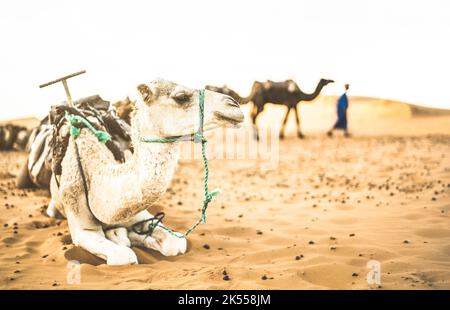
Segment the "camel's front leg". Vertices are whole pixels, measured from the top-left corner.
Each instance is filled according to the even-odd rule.
[[[107,239],[119,245],[130,247],[131,243],[128,237],[127,232],[127,228],[123,227],[118,227],[116,228],[109,228],[105,230],[104,231],[105,234]]]
[[[175,256],[179,254],[185,254],[187,247],[187,240],[183,237],[181,238],[174,236],[167,231],[160,227],[156,227],[151,236],[143,235],[136,233],[131,229],[132,225],[140,221],[149,219],[154,217],[147,211],[145,210],[139,213],[129,222],[124,225],[128,228],[128,236],[130,240],[132,245],[141,246],[159,251],[162,254],[166,256]]]
[[[129,247],[118,245],[111,241],[106,239],[105,235],[100,225],[91,221],[86,224],[86,218],[80,217],[80,214],[76,215],[71,212],[68,212],[67,217],[72,239],[74,244],[81,247],[91,253],[106,260],[108,265],[121,265],[136,264],[138,263],[136,255]]]

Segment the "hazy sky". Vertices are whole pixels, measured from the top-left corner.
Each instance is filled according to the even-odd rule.
[[[254,80],[295,78],[304,91],[312,91],[319,78],[323,77],[335,79],[337,83],[326,89],[325,94],[339,94],[345,81],[352,84],[352,94],[392,98],[425,105],[450,108],[449,76],[450,72],[450,1],[444,0],[373,0],[325,0],[303,1],[294,0],[252,1],[248,0],[206,1],[185,0],[137,1],[60,1],[47,0],[31,1],[0,1],[0,104],[2,108],[0,118],[45,114],[49,105],[66,99],[61,85],[39,90],[39,84],[84,68],[89,72],[68,82],[74,98],[97,93],[105,99],[114,101],[129,95],[135,96],[135,86],[159,76],[187,86],[200,88],[207,84],[227,84],[246,96]]]

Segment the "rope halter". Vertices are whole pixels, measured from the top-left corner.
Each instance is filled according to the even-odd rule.
[[[202,155],[204,166],[205,175],[204,176],[204,199],[202,205],[201,213],[200,217],[184,234],[178,233],[160,224],[160,221],[155,222],[153,219],[149,219],[150,222],[148,230],[152,231],[158,226],[173,235],[179,238],[185,238],[189,234],[201,223],[206,223],[206,212],[208,205],[214,197],[220,192],[219,189],[215,189],[209,193],[208,177],[209,179],[209,166],[206,151],[206,145],[207,141],[204,136],[203,125],[204,127],[204,102],[205,90],[201,89],[199,92],[199,127],[196,133],[194,134],[176,137],[152,139],[140,138],[140,142],[151,143],[170,143],[180,141],[190,141],[194,143],[201,143]],[[155,227],[150,227],[151,224]]]

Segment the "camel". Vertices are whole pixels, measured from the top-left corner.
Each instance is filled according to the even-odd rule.
[[[26,149],[26,145],[27,139],[31,132],[25,127],[12,124],[8,124],[0,126],[0,150],[4,151],[15,150],[13,149],[21,151]]]
[[[255,135],[258,140],[259,138],[258,129],[256,125],[256,120],[259,114],[264,110],[264,106],[268,103],[283,105],[287,106],[287,111],[285,115],[279,135],[280,139],[284,138],[285,125],[286,125],[290,111],[294,110],[296,118],[297,132],[297,136],[302,139],[304,136],[300,128],[300,118],[298,108],[298,103],[301,101],[312,101],[319,95],[323,87],[335,81],[322,78],[317,85],[314,92],[309,94],[302,91],[294,80],[288,80],[281,82],[270,81],[262,82],[254,81],[250,95],[244,99],[245,102],[252,101],[253,103],[253,107],[251,113],[252,122],[255,128]]]
[[[76,245],[101,258],[105,259],[108,265],[117,265],[138,264],[137,258],[130,246],[138,246],[156,250],[166,256],[174,256],[186,252],[187,242],[185,237],[169,233],[158,217],[149,213],[147,209],[164,194],[173,176],[180,154],[180,141],[166,143],[145,143],[146,139],[164,139],[194,134],[199,127],[199,91],[195,90],[161,79],[138,86],[138,97],[131,121],[134,152],[131,159],[123,163],[116,163],[111,153],[88,129],[83,128],[77,138],[71,138],[62,162],[62,172],[58,185],[54,177],[50,180],[51,200],[48,209],[56,209],[67,218],[72,241]],[[204,131],[223,126],[238,125],[245,119],[238,103],[229,96],[206,90],[204,94]],[[157,223],[148,235],[136,231],[135,224],[143,223],[142,225],[153,223],[156,219]],[[83,177],[80,171],[84,171],[87,193],[84,192]]]
[[[113,105],[116,109],[117,113],[117,116],[124,120],[124,121],[130,125],[131,123],[131,115],[134,109],[135,103],[136,102],[131,101],[129,97],[126,97],[124,100],[118,101],[113,104]]]

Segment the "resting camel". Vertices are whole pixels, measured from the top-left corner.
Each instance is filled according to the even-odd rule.
[[[19,126],[11,124],[8,124],[0,126],[0,150],[11,150],[15,149],[20,151],[25,150],[28,136],[30,135],[30,131],[26,128],[22,126]]]
[[[62,164],[62,172],[58,186],[54,177],[50,180],[51,198],[49,209],[55,208],[67,218],[71,236],[74,244],[105,260],[108,265],[116,265],[137,264],[137,258],[130,245],[139,246],[156,250],[167,256],[172,256],[185,253],[187,244],[186,238],[176,237],[163,228],[162,224],[157,225],[151,234],[141,234],[132,229],[132,225],[155,218],[146,210],[164,194],[173,176],[180,154],[180,142],[160,143],[145,143],[142,139],[163,139],[193,134],[199,129],[199,91],[175,84],[165,80],[159,79],[147,84],[138,85],[139,97],[131,120],[134,151],[132,158],[124,163],[116,163],[111,153],[88,129],[82,129],[79,137],[70,139]],[[229,96],[206,90],[204,100],[204,130],[214,129],[220,126],[237,125],[243,121],[244,117],[237,102]],[[79,166],[81,163],[84,172],[88,190],[86,198]],[[79,157],[75,154],[78,148]]]
[[[297,132],[298,138],[303,138],[304,136],[301,131],[300,126],[300,118],[298,108],[298,103],[301,101],[312,101],[319,95],[323,87],[334,82],[333,80],[321,79],[317,85],[315,91],[310,94],[304,93],[299,87],[296,82],[292,80],[288,80],[281,82],[268,81],[263,83],[258,81],[254,82],[250,95],[244,101],[253,101],[253,107],[251,113],[252,121],[255,128],[255,135],[258,140],[259,138],[258,129],[256,125],[256,120],[258,116],[264,109],[265,104],[270,103],[284,105],[287,107],[287,111],[285,115],[279,135],[280,139],[284,139],[284,132],[290,111],[293,109],[296,117]]]
[[[112,105],[114,106],[116,110],[117,116],[124,120],[127,124],[131,125],[131,115],[134,109],[135,103],[136,102],[131,101],[129,97],[126,97],[126,99],[119,101],[116,102]]]

